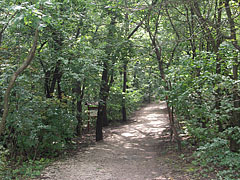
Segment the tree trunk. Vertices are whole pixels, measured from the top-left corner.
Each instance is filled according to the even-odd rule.
[[[75,94],[76,92],[77,100],[77,114],[76,116],[77,120],[76,133],[79,137],[81,135],[82,131],[82,105],[84,94],[85,88],[84,81],[82,86],[80,82],[77,82],[76,87],[74,90]]]
[[[60,68],[59,70],[60,66],[60,61],[57,61],[57,63],[54,71],[52,80],[50,88],[50,94],[52,95],[54,92],[55,87],[59,76],[59,74]]]
[[[230,7],[230,0],[225,0],[225,7],[227,15],[231,33],[231,37],[233,46],[237,49],[240,50],[240,47],[237,40],[237,34],[236,32],[237,28],[234,21]],[[237,84],[233,86],[233,101],[234,107],[235,109],[240,107],[240,98],[239,93],[238,86]],[[233,152],[238,152],[240,149],[240,143],[238,143],[238,139],[231,138],[234,136],[235,132],[233,132],[230,138],[230,150]],[[240,127],[240,114],[239,110],[234,110],[233,113],[232,118],[232,122],[230,122],[230,123],[232,127]],[[236,52],[235,59],[233,66],[233,78],[234,80],[238,80],[239,74],[239,69],[238,52]]]
[[[108,84],[108,69],[106,62],[104,62],[104,68],[102,74],[102,78],[100,90],[99,96],[98,111],[96,125],[96,141],[104,140],[103,139],[103,132],[102,134],[103,121],[106,125],[107,118],[106,107],[106,103]]]
[[[220,117],[221,116],[220,112],[221,100],[221,91],[219,88],[216,90],[215,101],[215,107],[217,111],[217,115]],[[221,58],[220,58],[218,53],[217,52],[216,63],[216,74],[219,74],[220,76],[221,72]],[[224,131],[223,130],[222,122],[219,120],[217,120],[218,130],[220,132]],[[218,81],[217,84],[219,83]]]
[[[127,80],[127,62],[124,62],[123,71],[123,89],[122,93],[123,91],[122,100],[122,121],[125,122],[127,121],[126,108],[126,98],[125,100],[126,96]]]
[[[152,86],[150,81],[150,77],[152,73],[152,69],[150,66],[149,71],[149,80],[148,93],[148,103],[151,103],[151,96],[152,92],[151,94],[152,90]]]
[[[62,94],[61,83],[61,79],[62,75],[60,72],[57,79],[57,89],[58,95],[58,99],[62,99]]]
[[[55,68],[51,68],[51,70],[48,70],[48,68],[46,68],[41,60],[40,61],[41,65],[43,69],[45,76],[44,88],[45,92],[46,98],[52,98],[53,96],[54,91],[57,84],[57,96],[60,100],[62,98],[61,93],[61,88],[60,83],[63,72],[62,73],[60,68],[61,66],[61,62],[59,59],[56,63]],[[54,43],[52,48],[53,48],[55,52],[59,54],[63,45],[63,35],[60,33],[56,31],[58,30],[53,29],[52,36],[53,39],[55,43]]]
[[[102,111],[101,116],[102,114],[103,127],[108,126],[109,122],[108,123],[107,112],[107,99],[109,95],[110,84],[109,86],[108,81],[108,68],[106,63],[105,66],[106,71],[107,72],[103,73],[103,80],[102,78],[103,84],[103,88],[100,93],[101,93],[100,99],[102,102]]]
[[[109,122],[107,116],[107,96],[105,97],[103,97],[103,102],[104,102],[102,110],[103,125],[103,127],[105,127],[109,125]],[[107,94],[110,92],[106,92]]]
[[[240,113],[237,109],[240,108],[240,98],[239,93],[238,84],[235,84],[233,87],[233,101],[234,109],[236,109],[236,110],[233,111],[231,126],[234,127],[240,127]],[[236,142],[239,140],[233,138],[233,137],[235,133],[234,131],[231,135],[230,140],[230,150],[233,152],[238,152],[240,149],[240,143]],[[235,57],[235,61],[233,67],[233,78],[236,82],[238,79],[239,75],[238,70],[239,66],[238,57],[238,53],[236,53]]]
[[[46,71],[45,74],[45,76],[44,81],[45,79],[44,85],[44,89],[46,97],[47,98],[51,98],[50,89],[49,90],[50,78],[50,71]]]

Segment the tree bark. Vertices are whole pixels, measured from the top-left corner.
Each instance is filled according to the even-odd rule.
[[[100,90],[99,96],[98,111],[96,125],[96,141],[104,140],[103,139],[103,132],[102,134],[103,121],[105,124],[107,120],[106,105],[107,94],[105,94],[109,92],[107,92],[108,86],[108,68],[106,62],[104,62],[104,68],[102,74],[102,78]]]

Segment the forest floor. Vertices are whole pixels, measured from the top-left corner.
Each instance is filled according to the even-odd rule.
[[[64,159],[55,162],[45,169],[38,179],[57,180],[184,180],[201,179],[201,178],[192,176],[191,172],[194,168],[190,163],[186,163],[181,159],[176,151],[175,143],[169,142],[169,133],[168,116],[166,110],[166,104],[163,102],[159,103],[152,103],[144,106],[134,114],[128,123],[117,126],[112,126],[104,129],[104,141],[95,143],[93,137],[94,136],[89,136],[92,142],[85,147],[80,146],[75,153],[70,152],[71,155]]]

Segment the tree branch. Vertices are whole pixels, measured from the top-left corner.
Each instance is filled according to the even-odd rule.
[[[23,71],[27,68],[34,58],[35,53],[36,51],[38,39],[38,30],[35,31],[34,41],[33,39],[33,44],[25,62],[23,62],[23,63],[13,74],[4,95],[4,110],[1,123],[0,124],[0,135],[3,135],[5,131],[6,125],[6,119],[8,115],[9,105],[9,98],[11,90],[12,89],[17,78]]]
[[[127,38],[128,39],[130,39],[134,34],[142,25],[145,19],[145,17],[135,28],[129,35]]]

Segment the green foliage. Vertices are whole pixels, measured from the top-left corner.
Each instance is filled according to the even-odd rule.
[[[118,86],[116,85],[111,88],[111,92],[108,101],[108,112],[109,116],[108,117],[110,121],[121,121],[122,117],[121,111],[122,109],[121,102],[122,104],[122,98],[123,94],[122,93],[122,89]],[[126,105],[127,115],[130,116],[132,112],[138,108],[140,106],[144,99],[144,94],[141,90],[137,90],[133,88],[131,89],[129,88],[127,93],[125,95]]]
[[[108,84],[112,74],[114,81],[111,85],[107,102],[108,117],[110,121],[118,121],[122,119],[121,114],[123,100],[124,100],[128,116],[144,101],[148,101],[152,97],[163,100],[167,97],[169,106],[173,109],[176,123],[180,125],[178,131],[188,136],[191,144],[199,148],[196,155],[203,166],[214,165],[213,169],[218,171],[218,179],[237,178],[233,176],[239,169],[239,154],[230,152],[230,139],[240,143],[239,122],[236,120],[240,113],[240,109],[237,103],[239,99],[239,50],[232,44],[234,40],[224,39],[223,35],[231,35],[229,20],[223,5],[219,6],[220,1],[196,1],[203,19],[198,16],[190,4],[186,4],[182,1],[158,1],[152,6],[150,1],[141,1],[71,0],[59,1],[51,0],[31,1],[21,0],[17,1],[3,0],[0,4],[0,110],[2,116],[3,96],[11,75],[26,57],[31,46],[34,29],[39,28],[39,42],[34,62],[30,66],[17,80],[10,99],[10,109],[7,121],[7,131],[1,139],[0,154],[1,171],[10,179],[18,175],[29,177],[34,173],[39,161],[30,161],[34,159],[56,156],[66,148],[74,136],[77,122],[76,117],[77,101],[82,101],[81,125],[85,125],[88,119],[85,102],[98,102],[102,71],[106,68],[108,72]],[[231,12],[236,31],[236,42],[239,46],[238,23],[238,3],[231,1]],[[9,169],[8,159],[13,156],[15,160],[28,161],[21,163],[22,168]],[[127,90],[123,94],[123,65],[127,65]],[[147,31],[155,35],[157,46],[153,47]],[[76,83],[84,90],[83,97],[76,93]],[[141,26],[129,40],[128,36],[142,22]],[[161,57],[156,57],[156,48],[158,48]],[[160,62],[164,71],[159,72]],[[222,18],[218,11],[221,6]],[[164,8],[160,12],[158,17],[159,8]]]
[[[239,173],[240,171],[240,154],[238,153],[231,152],[228,147],[229,145],[227,140],[222,138],[213,138],[212,141],[198,148],[198,149],[194,156],[196,160],[193,162],[195,165],[199,165],[203,168],[213,172],[213,171],[217,173],[218,180],[219,179],[226,179],[237,180],[240,175]]]
[[[129,89],[129,90],[126,97],[126,103],[127,101],[126,105],[129,114],[136,110],[142,103],[144,100],[144,93],[140,90],[133,89]]]
[[[5,170],[6,172],[8,162],[7,157],[8,155],[9,157],[9,150],[5,148],[4,148],[2,144],[0,144],[0,177],[3,177],[4,175]]]
[[[40,175],[42,170],[51,162],[51,160],[43,158],[42,158],[38,160],[29,160],[21,163],[21,162],[14,164],[7,162],[4,169],[0,169],[0,177],[2,177],[2,180],[21,179],[25,179],[34,178]]]
[[[198,56],[194,60],[188,56],[182,56],[181,61],[169,70],[168,78],[173,82],[171,91],[167,92],[167,94],[170,98],[169,100],[170,104],[176,108],[176,113],[179,119],[177,119],[185,125],[182,125],[186,128],[186,132],[198,142],[203,143],[207,142],[213,138],[218,134],[218,130],[217,121],[221,122],[225,129],[229,124],[228,122],[231,117],[230,111],[234,110],[232,101],[232,97],[228,95],[232,91],[232,87],[235,82],[228,77],[224,75],[215,75],[215,57],[213,54],[205,52],[199,52]],[[218,89],[221,89],[223,92],[221,101],[221,105],[220,109],[215,109],[215,100]],[[220,81],[222,82],[217,84],[214,83]],[[200,74],[195,74],[198,70]]]
[[[65,149],[67,144],[73,136],[76,123],[74,116],[70,113],[66,103],[61,102],[55,99],[42,99],[39,103],[40,97],[33,97],[33,99],[26,99],[21,102],[18,106],[18,111],[12,112],[8,117],[8,124],[7,124],[10,136],[4,140],[6,144],[7,142],[9,147],[11,146],[12,153],[17,152],[21,155],[26,155],[30,158],[36,157],[38,155],[42,156],[44,155],[53,156]]]
[[[107,109],[108,107],[109,117],[108,115],[109,121],[120,121],[122,119],[121,115],[121,111],[122,105],[121,107],[122,95],[122,90],[120,86],[115,85],[111,88],[111,92],[108,99],[108,105]]]

